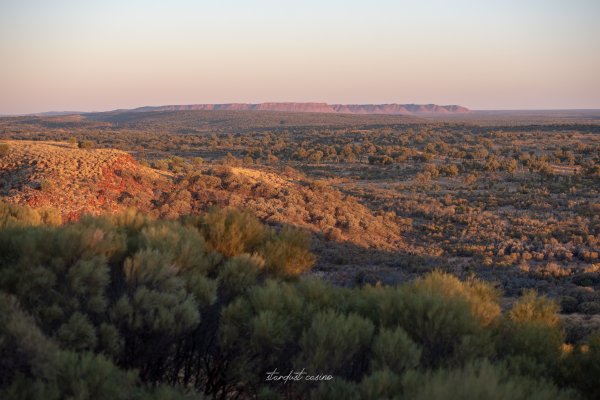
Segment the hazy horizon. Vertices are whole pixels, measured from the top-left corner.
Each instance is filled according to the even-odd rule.
[[[0,115],[66,111],[84,112],[176,104],[287,102],[322,102],[342,104],[457,104],[473,110],[563,110],[600,109],[600,51],[600,27],[595,22],[600,13],[600,3],[592,0],[558,1],[459,1],[451,4],[441,1],[408,2],[374,1],[367,4],[356,1],[306,1],[301,3],[224,1],[216,3],[177,0],[172,2],[112,1],[101,2],[9,0],[0,4],[0,53],[3,59],[0,76]]]
[[[187,103],[185,104],[147,104],[126,108],[111,108],[87,110],[57,110],[53,109],[21,113],[0,113],[0,116],[20,116],[59,113],[63,115],[67,113],[99,113],[123,110],[134,110],[138,108],[151,107],[174,106],[181,106],[203,104],[230,104],[231,103]],[[600,107],[596,108],[532,108],[510,109],[473,109],[469,108],[469,111],[476,112],[510,112],[521,113],[550,112],[554,111],[561,112],[593,111],[596,112],[600,111]],[[350,103],[332,103],[315,101],[301,102],[286,101],[276,102],[271,102],[267,101],[263,103],[317,103],[338,104],[345,104],[350,105]],[[392,103],[369,103],[363,102],[361,103],[352,103],[352,105],[385,104],[394,104]],[[454,104],[418,103],[421,105],[434,104],[440,106],[450,106]],[[415,103],[394,103],[397,104],[417,104]],[[287,112],[285,111],[264,111],[267,112]],[[261,110],[250,111],[253,112],[261,112]],[[233,104],[242,102],[230,102]],[[248,102],[248,104],[257,104],[253,103]],[[385,114],[389,116],[394,114]]]

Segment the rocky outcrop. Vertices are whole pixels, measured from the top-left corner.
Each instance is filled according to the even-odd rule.
[[[443,114],[467,113],[471,111],[464,107],[456,105],[447,105],[443,106],[432,104],[421,105],[415,104],[354,104],[350,105],[340,104],[333,104],[309,102],[305,103],[287,102],[270,102],[257,104],[241,103],[211,104],[175,105],[171,105],[151,107],[143,107],[132,110],[141,112],[156,111],[180,111],[203,110],[218,110],[251,111],[255,110],[266,111],[297,112],[332,113],[357,114],[376,114],[399,115]]]

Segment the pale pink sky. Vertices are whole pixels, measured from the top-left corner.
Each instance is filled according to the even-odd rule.
[[[24,113],[54,110],[106,110],[147,105],[205,103],[283,101],[324,101],[332,103],[420,103],[459,104],[475,109],[600,108],[600,2],[594,0],[420,1],[305,1],[301,2],[224,0],[220,1],[59,1],[3,0],[0,4],[0,114]]]

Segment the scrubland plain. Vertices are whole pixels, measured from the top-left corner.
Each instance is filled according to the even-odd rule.
[[[0,394],[8,398],[64,398],[96,393],[98,398],[195,398],[428,399],[465,398],[516,399],[599,398],[600,389],[600,114],[596,112],[473,113],[423,116],[298,113],[262,111],[140,110],[76,115],[0,118],[0,352]],[[264,378],[275,369],[286,375],[292,371],[332,375],[332,381],[279,383]]]

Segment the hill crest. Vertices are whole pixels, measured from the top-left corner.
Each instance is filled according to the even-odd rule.
[[[264,166],[187,165],[186,169],[178,173],[150,168],[139,163],[128,152],[112,149],[80,149],[67,143],[44,141],[7,140],[2,142],[9,146],[10,152],[0,158],[0,198],[11,203],[25,204],[35,208],[54,208],[58,210],[64,222],[76,220],[83,214],[113,213],[132,207],[153,217],[175,219],[183,215],[202,213],[214,206],[250,209],[260,219],[271,224],[300,227],[338,242],[347,242],[364,248],[397,249],[403,245],[401,234],[407,224],[394,216],[372,211],[350,195],[346,195],[322,182],[312,180],[295,171],[283,172]]]

